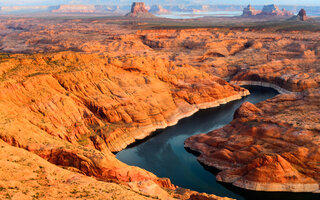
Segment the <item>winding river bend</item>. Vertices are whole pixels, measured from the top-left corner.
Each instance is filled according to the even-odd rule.
[[[203,166],[197,161],[196,156],[186,151],[184,147],[184,141],[189,137],[196,134],[205,133],[222,127],[232,121],[234,112],[243,102],[248,101],[252,103],[256,103],[273,97],[279,93],[276,90],[257,86],[247,86],[246,88],[250,90],[251,95],[240,100],[234,101],[216,108],[202,110],[190,117],[180,120],[178,124],[156,132],[153,136],[138,142],[130,146],[116,155],[118,159],[130,165],[138,166],[155,174],[159,177],[167,177],[171,179],[172,183],[181,187],[201,192],[234,198],[239,200],[250,199],[277,199],[281,200],[286,199],[296,200],[301,199],[314,199],[314,194],[298,193],[280,193],[260,192],[250,191],[234,187],[232,185],[217,182],[215,178],[216,170]]]

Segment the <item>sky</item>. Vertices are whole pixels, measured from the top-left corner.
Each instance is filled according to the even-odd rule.
[[[165,4],[163,5],[172,4],[185,4],[189,2],[189,4],[212,4],[210,5],[218,4],[223,5],[227,4],[242,5],[252,4],[253,5],[264,5],[268,4],[287,5],[316,5],[320,6],[320,0],[263,0],[0,0],[0,6],[19,6],[42,5],[47,5],[70,4],[109,4],[111,5],[130,4],[135,1],[145,2],[148,4]]]

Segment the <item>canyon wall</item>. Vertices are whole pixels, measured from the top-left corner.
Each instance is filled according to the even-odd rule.
[[[249,94],[247,90],[235,85],[250,84],[268,85],[288,95],[280,95],[276,98],[256,106],[246,104],[239,110],[233,123],[209,136],[203,135],[189,139],[186,145],[195,150],[203,151],[201,162],[223,170],[228,167],[229,171],[222,171],[218,177],[220,181],[231,182],[244,188],[260,190],[315,191],[319,180],[313,173],[318,173],[316,166],[311,160],[319,158],[316,151],[318,135],[318,90],[320,81],[319,70],[319,32],[303,31],[292,32],[288,31],[278,32],[245,28],[240,30],[212,28],[136,30],[137,23],[104,19],[63,19],[49,20],[16,18],[18,19],[1,19],[0,31],[1,35],[0,74],[0,139],[14,147],[26,150],[57,166],[61,166],[73,172],[95,177],[99,180],[120,183],[141,194],[168,195],[163,189],[171,191],[171,195],[162,198],[177,196],[183,199],[198,198],[196,193],[186,191],[183,198],[168,179],[162,179],[140,168],[128,166],[118,161],[112,153],[121,150],[138,139],[143,139],[156,129],[175,124],[179,119],[188,116],[201,109],[217,106]],[[278,182],[274,178],[265,183],[260,180],[270,175],[273,169],[281,172],[282,168],[271,165],[273,161],[287,167],[282,171],[289,172],[290,178],[280,173]],[[245,172],[253,166],[262,168],[246,178]],[[210,157],[216,150],[219,163],[207,159],[206,152]],[[287,141],[285,137],[297,134],[297,141]],[[209,149],[221,140],[221,149]],[[310,144],[305,144],[299,133],[303,134]],[[237,138],[238,128],[245,137]],[[6,150],[14,151],[9,145],[3,145]],[[239,149],[244,145],[249,148],[243,152]],[[256,138],[257,133],[264,135],[263,139]],[[16,191],[2,185],[12,194]],[[157,190],[145,192],[147,188],[157,188]],[[247,111],[242,110],[247,110],[254,120],[246,116]],[[211,141],[213,145],[202,144]],[[311,115],[299,115],[304,112]],[[228,142],[227,138],[236,138]],[[287,145],[291,149],[281,148]]]
[[[0,138],[6,143],[29,151],[54,164],[75,170],[89,176],[93,176],[106,181],[129,183],[130,187],[134,188],[148,187],[144,185],[135,184],[139,182],[152,181],[147,185],[154,184],[173,190],[177,188],[167,179],[160,179],[151,173],[139,168],[127,166],[116,159],[110,151],[120,151],[129,144],[146,137],[158,128],[163,128],[176,123],[179,119],[188,116],[201,109],[217,106],[249,94],[247,90],[230,84],[219,78],[200,71],[188,65],[178,66],[167,60],[148,57],[135,56],[109,57],[104,55],[67,52],[62,53],[23,55],[11,55],[2,59],[1,68],[0,116],[1,125]]]

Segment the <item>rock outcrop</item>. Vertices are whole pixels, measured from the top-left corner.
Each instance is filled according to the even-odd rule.
[[[162,182],[157,184],[151,180],[143,181],[133,181],[126,184],[119,184],[120,182],[113,183],[108,181],[97,180],[96,178],[87,176],[83,174],[76,168],[68,167],[62,168],[49,162],[34,154],[20,148],[14,147],[0,140],[0,161],[1,165],[0,172],[0,199],[31,199],[31,197],[37,199],[110,199],[133,200],[166,199],[179,199],[186,200],[200,198],[219,200],[232,200],[229,198],[223,198],[213,195],[201,194],[197,192],[181,188],[174,190],[168,190],[168,185],[171,182],[167,180],[159,180]],[[126,175],[125,171],[122,172]]]
[[[265,17],[270,16],[292,16],[294,15],[293,12],[285,10],[285,9],[280,10],[279,7],[273,4],[269,5],[265,5],[261,11],[260,10],[256,10],[250,5],[247,6],[249,7],[244,8],[242,16],[246,17],[255,16]]]
[[[35,112],[45,112],[49,125],[41,128],[47,130],[49,134],[61,137],[72,143],[82,143],[103,150],[119,151],[137,139],[142,139],[158,128],[163,128],[175,124],[179,119],[192,114],[200,109],[217,106],[223,103],[237,99],[248,94],[247,90],[231,85],[219,78],[201,72],[190,66],[186,65],[179,67],[165,60],[146,57],[138,57],[106,58],[95,55],[83,55],[68,52],[50,55],[38,55],[38,61],[32,61],[32,58],[13,58],[0,64],[4,66],[9,66],[9,72],[12,67],[19,71],[20,59],[24,59],[24,62],[35,62],[37,65],[29,65],[29,70],[25,77],[31,77],[25,80],[31,87],[26,92],[23,85],[13,86],[21,89],[15,91],[3,90],[3,98],[15,103],[14,96],[17,91],[21,97],[28,101],[28,93],[36,93],[32,88],[42,87],[42,81],[47,82],[54,87],[46,90],[47,96],[61,96],[61,99],[34,98],[34,102],[29,107]],[[3,76],[6,80],[17,79],[16,75],[8,74],[4,70]],[[36,66],[47,66],[48,71],[38,71]],[[62,112],[59,116],[63,117],[64,113],[71,113],[60,119],[55,116],[57,112]],[[78,109],[68,111],[68,105]],[[56,73],[50,75],[54,65]],[[64,93],[60,94],[63,90],[70,95],[66,97]],[[52,103],[57,106],[51,107],[47,105]],[[9,87],[5,81],[3,87]],[[72,65],[77,67],[65,68]],[[59,68],[62,72],[58,73]],[[90,63],[89,67],[86,63]],[[56,93],[53,91],[61,91]],[[92,134],[93,132],[99,135]]]
[[[155,16],[153,14],[149,13],[149,12],[146,8],[145,4],[142,2],[135,2],[132,4],[131,11],[131,12],[126,15],[127,17],[140,18],[154,18]]]
[[[259,10],[254,9],[251,5],[249,5],[245,8],[244,8],[242,16],[247,17],[254,16],[261,13],[261,11]]]
[[[1,164],[0,175],[0,199],[29,199],[33,198],[40,199],[75,199],[79,198],[86,199],[110,199],[114,198],[119,199],[148,199],[148,198],[138,194],[135,190],[127,186],[103,181],[98,181],[97,179],[80,174],[78,170],[71,168],[63,169],[53,164],[46,161],[40,157],[32,153],[17,147],[14,147],[0,140],[0,160]]]
[[[303,9],[301,9],[298,14],[299,19],[302,21],[307,21],[308,18],[305,10]]]

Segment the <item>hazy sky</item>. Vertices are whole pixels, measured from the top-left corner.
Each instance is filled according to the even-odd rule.
[[[0,6],[28,5],[47,5],[70,4],[110,4],[114,5],[121,4],[129,4],[135,1],[145,2],[149,4],[180,4],[178,3],[185,4],[187,3],[192,4],[227,4],[244,5],[248,4],[257,5],[273,4],[282,5],[320,5],[320,0],[0,0]]]

